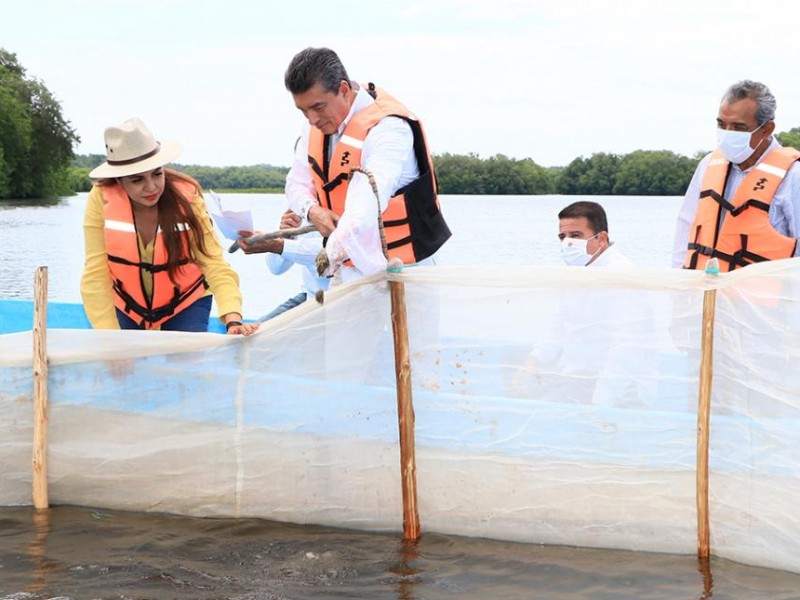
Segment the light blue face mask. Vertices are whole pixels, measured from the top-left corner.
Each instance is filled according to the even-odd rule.
[[[717,129],[717,138],[718,146],[727,160],[734,164],[741,164],[750,158],[757,148],[750,147],[750,140],[753,134],[766,124],[766,121],[752,131],[748,132],[731,130]]]
[[[589,241],[600,235],[599,233],[587,239],[572,238],[566,237],[561,240],[561,259],[569,266],[586,266],[589,262],[596,254],[588,254],[587,247]]]

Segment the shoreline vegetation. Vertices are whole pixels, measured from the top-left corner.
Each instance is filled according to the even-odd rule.
[[[597,153],[587,158],[579,157],[565,167],[541,167],[530,158],[518,159],[497,155],[484,159],[475,154],[460,155],[445,153],[433,157],[440,193],[458,195],[636,195],[671,196],[683,194],[698,162],[706,152],[699,152],[693,159],[667,151],[645,151],[641,150],[625,155]],[[227,193],[282,193],[288,168],[264,164],[245,166],[212,167],[208,166],[173,164],[171,167],[196,179],[204,188]],[[69,185],[74,192],[90,191],[92,183],[88,176],[89,171],[104,161],[104,155],[76,155],[69,167]]]
[[[458,195],[522,195],[663,196],[678,196],[684,194],[698,163],[708,151],[700,151],[689,157],[665,150],[656,151],[639,150],[626,154],[596,153],[587,158],[580,156],[564,167],[542,167],[530,158],[516,159],[500,154],[485,159],[473,153],[463,155],[446,153],[432,156],[441,194]],[[282,193],[288,168],[263,164],[239,167],[216,167],[175,164],[174,168],[193,177],[206,189],[230,193],[239,192]],[[75,191],[88,191],[92,187],[87,173],[105,159],[102,155],[83,155],[75,158],[70,168],[70,184]],[[782,144],[800,147],[800,127],[776,136]]]
[[[668,196],[683,195],[697,164],[707,151],[700,151],[689,157],[665,150],[637,150],[627,154],[595,153],[588,157],[579,156],[564,167],[542,167],[531,158],[518,159],[499,154],[485,159],[475,154],[434,154],[433,158],[440,194],[463,195],[563,195]],[[103,155],[74,155],[73,149],[81,138],[62,114],[60,105],[41,81],[29,76],[14,54],[0,48],[0,201],[8,199],[44,199],[70,195],[91,189],[90,170],[105,160]],[[174,168],[195,178],[204,188],[227,193],[282,193],[289,168],[264,164],[220,167],[174,164]],[[781,144],[800,149],[800,126],[775,135]]]

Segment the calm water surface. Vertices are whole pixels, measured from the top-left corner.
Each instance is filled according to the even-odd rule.
[[[580,198],[560,196],[443,196],[442,205],[453,235],[437,255],[439,264],[560,264],[558,240],[557,213],[564,206]],[[17,202],[0,204],[0,298],[32,299],[34,272],[38,266],[48,266],[49,296],[53,301],[80,302],[79,282],[83,264],[82,218],[87,194],[62,199],[55,205],[41,206]],[[594,199],[603,204],[608,213],[612,238],[638,266],[668,266],[675,219],[681,199],[674,197],[602,197]],[[277,278],[268,272],[263,255],[247,255],[237,252],[226,256],[240,275],[247,316],[256,317],[269,311],[288,297],[296,294],[302,284],[298,267]],[[252,210],[255,227],[263,231],[275,230],[285,206],[284,195],[246,194],[222,195],[224,210]]]
[[[404,544],[397,533],[368,533],[274,523],[261,520],[196,519],[146,513],[128,513],[78,507],[57,507],[40,514],[27,507],[0,507],[0,600],[76,600],[98,598],[135,599],[288,599],[357,598],[414,600],[448,598],[472,599],[687,599],[800,599],[800,575],[745,566],[716,559],[702,565],[695,557],[530,545],[425,533],[416,545]],[[556,213],[576,197],[450,197],[441,200],[454,236],[438,255],[439,264],[559,264]],[[47,206],[0,202],[0,298],[32,298],[34,270],[40,265],[48,265],[50,300],[77,302],[83,257],[82,224],[85,193]],[[668,266],[674,223],[681,198],[599,198],[608,212],[612,237],[639,266]],[[276,277],[267,273],[262,257],[235,253],[229,258],[241,277],[248,316],[265,313],[300,287],[299,272]],[[223,195],[224,209],[252,209],[258,229],[273,230],[285,205],[281,195]]]
[[[800,599],[800,575],[754,568],[714,559],[702,566],[695,557],[530,545],[426,533],[416,544],[403,543],[396,534],[362,533],[325,528],[279,524],[262,520],[194,519],[162,515],[93,510],[89,508],[62,507],[49,510],[49,519],[28,508],[0,509],[0,598],[20,600],[113,598],[120,599],[323,599],[350,598],[412,600],[573,599],[702,599]]]

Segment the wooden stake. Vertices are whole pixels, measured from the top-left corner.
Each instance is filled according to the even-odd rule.
[[[415,437],[415,418],[413,406],[411,383],[411,368],[408,335],[408,323],[404,283],[390,280],[391,308],[395,357],[401,472],[402,487],[404,540],[417,540],[420,536],[420,527],[417,503],[416,482]],[[350,170],[350,179],[356,171],[367,176],[377,202],[377,223],[380,236],[382,250],[390,271],[403,264],[398,258],[390,259],[384,228],[380,198],[375,178],[369,170],[356,166]]]
[[[391,296],[393,335],[394,342],[399,430],[403,509],[403,531],[405,540],[413,540],[420,537],[420,527],[417,503],[415,448],[415,418],[413,406],[411,383],[411,367],[409,350],[407,313],[404,286],[403,282],[389,281]]]
[[[49,507],[47,482],[47,458],[48,398],[47,382],[48,374],[46,343],[47,300],[48,288],[47,267],[38,267],[35,276],[35,291],[33,337],[34,416],[33,431],[33,454],[32,461],[33,483],[33,501],[35,509],[45,509]]]
[[[704,294],[701,342],[701,359],[699,379],[699,388],[697,426],[697,488],[698,554],[699,558],[707,558],[710,554],[709,499],[709,440],[710,406],[713,364],[713,342],[716,290],[706,290]]]

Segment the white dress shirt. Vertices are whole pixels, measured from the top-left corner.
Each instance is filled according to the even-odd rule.
[[[635,267],[634,263],[623,254],[618,248],[617,243],[613,243],[608,247],[591,262],[586,266],[593,267],[626,268],[631,268]]]
[[[312,297],[318,290],[328,290],[329,279],[317,276],[315,262],[315,258],[322,246],[322,239],[320,234],[313,232],[294,239],[285,239],[282,254],[268,252],[266,259],[269,270],[275,275],[282,275],[295,264],[302,266],[302,290]]]
[[[355,172],[348,188],[344,213],[325,245],[331,264],[339,263],[349,257],[355,266],[341,266],[341,276],[344,282],[386,270],[387,263],[382,251],[377,221],[378,203],[367,176]],[[386,209],[389,198],[399,189],[419,177],[419,171],[413,149],[413,134],[407,122],[399,117],[386,117],[370,130],[363,144],[360,166],[373,174],[378,190],[381,212]],[[286,194],[289,207],[296,213],[306,218],[309,208],[318,202],[308,162],[308,148],[310,125],[305,122],[286,182]],[[329,147],[332,151],[353,116],[374,102],[375,100],[360,86],[350,111],[331,140]]]
[[[796,162],[790,166],[786,176],[777,189],[769,210],[769,221],[773,228],[785,235],[796,238],[800,237],[800,164]],[[690,228],[694,220],[698,205],[702,182],[710,160],[711,153],[702,159],[697,168],[687,189],[683,204],[678,214],[674,240],[672,266],[681,269],[686,259]],[[745,176],[763,160],[766,155],[774,149],[782,146],[774,139],[767,150],[753,166],[743,172],[738,165],[732,165],[723,195],[727,201],[731,201]],[[795,256],[800,255],[800,243],[795,250]],[[723,219],[726,211],[722,211]]]

